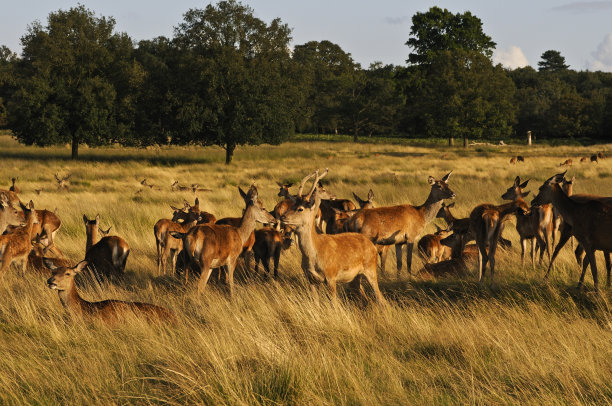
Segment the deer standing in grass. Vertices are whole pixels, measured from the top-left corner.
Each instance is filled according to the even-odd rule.
[[[540,248],[540,253],[539,264],[542,264],[545,248],[550,262],[551,256],[551,243],[553,231],[553,210],[551,204],[546,204],[541,206],[532,206],[527,213],[520,211],[516,213],[516,229],[520,237],[521,249],[521,266],[524,268],[526,246],[528,239],[531,243],[531,254],[532,266],[535,271],[535,257],[537,249]],[[528,180],[521,184],[516,183],[502,195],[502,199],[514,201],[526,195],[523,191],[529,181]]]
[[[413,206],[409,204],[360,210],[347,222],[349,231],[362,233],[377,245],[395,245],[397,261],[397,273],[399,277],[402,266],[402,245],[407,245],[407,269],[410,274],[412,259],[412,253],[415,240],[422,232],[426,225],[430,223],[435,217],[443,203],[443,199],[450,199],[455,197],[455,193],[450,189],[447,183],[452,172],[448,172],[440,181],[430,176],[428,179],[431,189],[426,201],[421,206]],[[384,263],[381,255],[381,268],[384,273]]]
[[[98,277],[102,275],[107,277],[114,276],[122,276],[125,270],[126,263],[130,252],[129,246],[125,240],[117,236],[105,236],[100,239],[98,234],[106,234],[110,231],[110,227],[107,231],[100,229],[100,215],[98,214],[94,220],[90,220],[83,214],[83,219],[86,229],[87,237],[85,255],[85,259],[88,263],[88,268]]]
[[[476,206],[470,214],[470,232],[475,238],[479,250],[478,261],[478,270],[480,283],[484,283],[484,277],[487,263],[489,263],[491,272],[490,281],[491,288],[494,286],[495,262],[495,256],[499,239],[504,226],[504,222],[508,220],[511,215],[516,214],[517,210],[521,210],[527,212],[529,209],[523,198],[528,195],[529,191],[517,196],[517,199],[509,203],[497,206],[492,204],[487,203]],[[507,189],[507,193],[517,187],[526,187],[526,182],[521,185],[518,175],[515,180],[514,185]]]
[[[563,192],[560,185],[566,172],[550,177],[539,189],[539,194],[533,199],[533,204],[545,204],[550,203],[558,209],[565,222],[571,227],[571,231],[585,251],[587,261],[583,265],[583,274],[581,278],[580,287],[587,266],[590,265],[595,289],[598,289],[598,274],[595,253],[596,249],[609,253],[612,249],[612,205],[606,204],[599,200],[589,200],[581,202],[571,198]],[[608,269],[607,287],[610,287],[610,269]]]
[[[318,181],[326,175],[327,171],[320,175],[316,170],[314,184],[307,196],[281,217],[283,223],[295,228],[302,257],[302,269],[310,285],[313,296],[318,301],[317,283],[326,283],[329,287],[333,301],[337,303],[337,283],[350,283],[353,288],[357,289],[364,299],[368,299],[361,284],[361,278],[365,277],[372,287],[379,302],[386,302],[378,286],[377,275],[377,250],[373,243],[365,235],[357,233],[344,233],[332,235],[317,233],[315,226],[315,218],[318,211],[321,199],[316,188]]]
[[[90,302],[83,299],[78,293],[74,279],[76,274],[80,273],[88,265],[87,261],[81,261],[75,266],[71,267],[58,265],[53,261],[48,258],[44,258],[44,263],[53,273],[51,277],[46,281],[49,288],[58,291],[59,298],[64,307],[77,316],[86,317],[92,319],[97,319],[108,324],[115,324],[123,318],[131,314],[138,317],[142,316],[151,321],[167,321],[172,323],[176,323],[176,316],[168,309],[152,304],[136,302],[130,302],[118,300],[107,300],[96,302]]]
[[[46,209],[44,210],[36,210],[38,222],[34,224],[34,227],[32,231],[33,236],[40,235],[40,242],[44,244],[47,248],[58,255],[59,255],[59,251],[55,246],[54,239],[61,225],[61,221],[57,214]],[[23,221],[25,221],[25,214],[21,211],[20,215]],[[9,227],[8,230],[12,231],[15,227]]]
[[[255,273],[258,273],[259,262],[262,262],[266,274],[269,274],[269,270],[270,259],[273,259],[274,269],[274,278],[278,278],[278,271],[280,256],[281,252],[290,248],[293,242],[292,236],[293,231],[287,228],[281,231],[280,221],[275,228],[265,227],[255,231],[255,241],[253,248],[255,263]]]
[[[195,262],[201,270],[200,279],[198,283],[198,293],[201,294],[205,289],[213,268],[225,267],[231,297],[233,297],[234,287],[234,272],[238,257],[242,253],[244,244],[253,232],[256,222],[265,223],[275,223],[274,217],[266,211],[258,197],[258,190],[253,184],[246,194],[242,189],[238,188],[246,206],[238,228],[228,225],[210,224],[198,225],[190,229],[187,233],[171,232],[172,237],[183,239],[183,247],[189,261]],[[186,281],[187,283],[189,264],[186,264]]]
[[[34,226],[38,221],[37,215],[32,201],[29,201],[29,208],[21,204],[21,208],[25,214],[26,225],[14,230],[11,234],[0,235],[0,259],[1,263],[0,270],[0,279],[6,272],[14,261],[20,261],[21,265],[22,273],[25,274],[27,263],[27,257],[31,250],[32,246],[31,242],[33,237],[32,231]]]

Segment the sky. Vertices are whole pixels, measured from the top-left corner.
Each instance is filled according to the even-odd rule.
[[[388,64],[404,65],[410,50],[405,44],[409,36],[412,16],[417,12],[424,12],[433,6],[445,7],[454,13],[469,11],[483,21],[483,31],[497,43],[493,59],[510,69],[530,65],[535,68],[543,52],[553,49],[561,52],[570,68],[577,70],[599,70],[612,72],[612,1],[494,0],[437,1],[413,0],[242,0],[253,9],[256,16],[267,22],[278,17],[293,30],[293,44],[302,44],[308,41],[328,40],[339,45],[364,67],[378,61]],[[191,0],[82,0],[78,1],[60,0],[23,0],[12,2],[2,0],[0,19],[0,45],[5,45],[18,54],[21,50],[20,39],[26,32],[28,25],[37,20],[45,26],[48,14],[61,9],[66,10],[80,3],[100,16],[113,16],[116,21],[116,30],[125,32],[135,40],[150,39],[162,35],[172,38],[174,28],[182,21],[184,12],[192,8],[203,8],[210,2]]]

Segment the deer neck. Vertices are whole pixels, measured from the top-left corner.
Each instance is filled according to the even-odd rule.
[[[423,214],[424,219],[426,224],[430,223],[436,216],[443,204],[443,199],[438,198],[433,195],[433,190],[432,190],[424,204],[418,207],[418,208]]]
[[[81,298],[77,291],[75,282],[73,280],[70,286],[67,290],[59,291],[58,292],[59,297],[64,307],[78,314],[82,314],[86,303],[86,301]]]
[[[551,200],[554,208],[556,208],[563,218],[569,224],[573,227],[573,218],[577,208],[578,203],[574,202],[570,197],[565,194],[559,186],[555,184],[553,187],[553,195]]]
[[[27,234],[30,238],[31,239],[33,227],[34,225],[34,217],[36,214],[33,210],[30,213],[26,227],[26,232]]]
[[[242,217],[240,224],[238,228],[238,233],[240,237],[242,243],[244,244],[253,232],[255,228],[255,222],[256,224],[255,215],[255,208],[253,205],[249,205],[245,211]]]
[[[319,237],[319,234],[317,233],[313,217],[312,221],[311,221],[306,224],[296,227],[296,233],[298,237],[298,244],[301,252],[304,257],[310,259],[315,258],[316,256],[315,239]]]
[[[94,245],[98,242],[98,231],[97,227],[93,227],[90,234],[89,232],[87,235],[86,248],[86,252]]]

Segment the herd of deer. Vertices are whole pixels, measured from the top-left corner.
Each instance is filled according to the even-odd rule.
[[[159,220],[154,227],[157,250],[157,273],[165,275],[168,264],[176,272],[178,257],[182,258],[186,284],[190,270],[199,271],[198,293],[204,291],[214,268],[225,276],[231,298],[234,294],[234,273],[239,258],[243,256],[247,269],[251,256],[255,256],[255,273],[261,261],[268,274],[270,259],[274,260],[274,276],[278,277],[278,267],[281,251],[290,247],[296,234],[302,256],[301,267],[311,287],[313,297],[318,298],[317,284],[327,283],[333,302],[337,301],[337,283],[347,283],[367,301],[362,282],[365,278],[372,288],[378,302],[386,302],[378,286],[378,256],[381,272],[385,270],[386,255],[391,245],[395,246],[398,278],[402,267],[402,246],[407,246],[406,266],[410,274],[414,244],[426,226],[436,218],[443,218],[449,226],[419,240],[417,250],[426,263],[420,273],[434,275],[467,273],[465,258],[478,256],[479,281],[483,282],[487,263],[490,269],[490,284],[494,282],[497,245],[508,247],[511,243],[501,237],[505,222],[512,216],[516,216],[516,229],[520,237],[523,265],[527,241],[531,242],[531,257],[534,269],[536,251],[540,249],[540,264],[546,249],[549,260],[547,277],[560,250],[573,235],[577,239],[576,258],[582,265],[581,286],[589,264],[596,289],[598,281],[595,251],[600,249],[605,255],[609,288],[610,282],[612,239],[612,198],[589,195],[572,195],[574,179],[565,179],[565,172],[552,177],[544,183],[530,205],[523,199],[530,193],[524,191],[528,183],[517,178],[501,197],[510,202],[502,205],[482,204],[475,207],[468,218],[458,219],[450,212],[455,203],[445,204],[444,200],[456,198],[448,183],[451,172],[440,179],[429,177],[430,192],[423,205],[415,206],[407,204],[374,208],[372,189],[365,201],[353,194],[360,208],[347,199],[336,199],[320,182],[329,172],[307,174],[302,180],[295,196],[289,192],[290,184],[279,184],[281,201],[269,213],[260,200],[254,184],[246,192],[238,188],[245,206],[241,217],[217,219],[213,214],[200,210],[198,198],[192,206],[186,200],[182,209],[172,206],[173,218]],[[53,273],[47,282],[49,288],[56,289],[63,305],[77,314],[94,316],[110,322],[116,321],[126,310],[154,319],[176,319],[168,309],[150,304],[112,300],[89,302],[79,296],[74,280],[76,274],[88,268],[98,279],[119,277],[123,274],[130,251],[127,241],[100,228],[100,215],[91,220],[83,216],[87,236],[84,260],[73,266],[54,245],[54,238],[61,224],[58,214],[45,210],[35,210],[32,200],[26,206],[20,201],[14,179],[10,190],[0,190],[0,278],[13,262],[20,262],[24,274],[28,265],[37,270],[50,269]],[[305,184],[313,178],[312,187],[304,194]],[[256,223],[264,223],[264,227],[256,230]],[[559,242],[555,247],[556,235],[560,232]]]

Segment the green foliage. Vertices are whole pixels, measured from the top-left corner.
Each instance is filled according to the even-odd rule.
[[[496,44],[490,37],[483,32],[481,20],[469,12],[453,14],[449,10],[436,7],[431,7],[426,13],[417,12],[412,18],[412,24],[409,40],[405,43],[414,51],[409,54],[408,62],[416,65],[433,63],[438,53],[444,51],[452,51],[461,50],[478,52],[490,59]]]
[[[541,56],[541,61],[538,62],[538,68],[540,72],[556,72],[566,70],[569,66],[565,64],[565,58],[561,55],[559,51],[551,50],[546,50]]]

